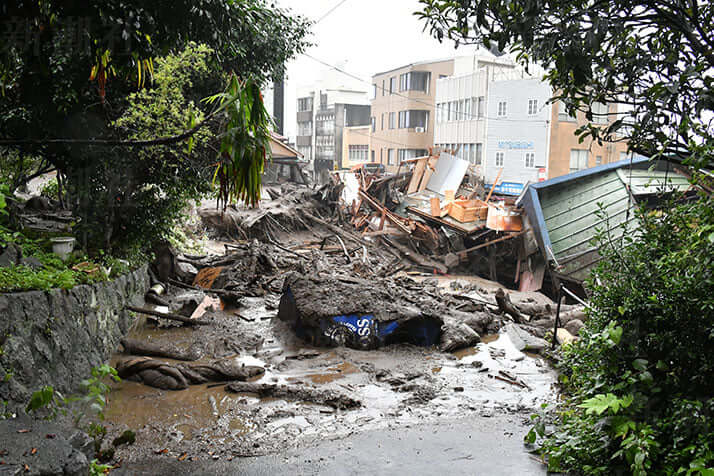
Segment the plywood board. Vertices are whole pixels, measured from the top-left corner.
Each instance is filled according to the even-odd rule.
[[[407,189],[407,194],[415,193],[419,190],[419,186],[422,180],[429,158],[426,157],[418,160],[413,170],[411,179],[409,185]]]

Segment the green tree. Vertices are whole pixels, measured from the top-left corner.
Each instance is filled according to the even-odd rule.
[[[27,157],[41,157],[41,166],[56,168],[70,199],[67,204],[82,218],[85,233],[93,232],[97,246],[108,243],[111,237],[147,223],[158,226],[164,212],[153,209],[131,223],[117,221],[118,203],[128,198],[125,189],[135,192],[128,197],[137,200],[137,194],[177,195],[174,206],[198,190],[194,179],[203,178],[196,169],[206,167],[205,138],[191,136],[210,125],[214,133],[238,136],[235,122],[226,119],[227,109],[213,110],[199,100],[225,88],[228,72],[234,71],[239,78],[240,92],[250,92],[232,103],[240,110],[251,110],[260,96],[258,87],[283,76],[286,62],[305,48],[308,21],[259,0],[204,0],[200,2],[78,1],[19,1],[0,5],[6,31],[23,33],[9,36],[0,49],[0,144],[13,148],[0,150],[3,163],[14,159],[15,166]],[[211,54],[204,60],[212,75],[203,75],[201,81],[182,82],[181,88],[169,87],[173,78],[161,77],[155,59],[182,52],[190,40],[206,46]],[[239,182],[237,173],[231,177],[239,195],[254,202],[258,187],[245,181]],[[136,174],[156,174],[156,178],[122,182],[128,175],[111,173],[121,166],[140,169]],[[252,174],[261,164],[243,160],[235,163]],[[165,118],[139,116],[163,111],[170,115]],[[153,106],[149,102],[160,97],[169,102]],[[140,188],[138,183],[144,180],[157,186]],[[181,91],[182,99],[175,96],[177,90],[190,84],[190,89]],[[152,156],[151,166],[137,159]],[[94,225],[114,223],[98,231]],[[167,139],[155,141],[162,134],[173,134]],[[132,120],[138,128],[129,130]],[[138,148],[150,145],[150,152]],[[15,176],[31,176],[30,171]],[[184,150],[190,141],[190,154]],[[202,116],[212,121],[201,122]]]
[[[606,127],[589,126],[580,131],[606,141],[628,140],[632,149],[648,156],[665,153],[691,156],[691,164],[699,166],[713,162],[714,137],[709,123],[714,105],[714,76],[710,73],[714,67],[714,3],[700,0],[638,0],[631,2],[560,0],[537,1],[485,0],[420,0],[423,9],[415,14],[425,21],[425,27],[440,41],[450,39],[459,44],[477,44],[518,52],[521,62],[534,61],[548,70],[546,77],[570,111],[584,110],[589,118],[593,118],[592,103],[597,102],[622,104],[615,121]]]

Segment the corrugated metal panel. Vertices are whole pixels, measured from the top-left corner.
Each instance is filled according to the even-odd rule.
[[[675,190],[682,192],[688,190],[691,185],[687,178],[673,171],[652,170],[644,169],[628,169],[622,168],[617,170],[619,177],[623,183],[631,187],[633,195],[641,195],[671,192]]]
[[[602,173],[589,175],[542,190],[539,194],[544,221],[550,240],[550,258],[555,258],[559,273],[577,280],[586,279],[592,265],[598,261],[599,257],[592,241],[599,230],[608,230],[613,240],[619,239],[623,232],[623,225],[627,220],[629,230],[634,226],[634,206],[623,183],[615,170],[609,170]],[[606,216],[599,216],[598,211],[602,208]]]

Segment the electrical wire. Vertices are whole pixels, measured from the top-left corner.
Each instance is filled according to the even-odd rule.
[[[388,89],[366,80],[317,58],[307,53],[303,53],[303,55],[317,62],[351,78],[376,88],[387,94]],[[456,114],[473,119],[486,119],[496,121],[526,123],[548,123],[548,120],[513,119],[498,117],[479,116],[478,114],[460,112]],[[394,95],[404,99],[425,105],[435,109],[440,109],[444,112],[448,112],[448,107],[440,106],[434,103],[421,100],[417,98],[413,98],[393,91],[389,91],[389,95]]]
[[[342,0],[342,1],[322,15],[315,23],[316,24],[320,23],[323,20],[332,13],[338,8],[346,2],[348,0]]]

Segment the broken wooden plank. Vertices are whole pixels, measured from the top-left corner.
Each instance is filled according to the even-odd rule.
[[[487,247],[496,243],[504,241],[515,238],[522,235],[525,232],[521,231],[522,232],[512,233],[504,236],[473,247],[462,250],[457,253],[461,259],[465,259],[468,253]]]
[[[438,160],[438,157],[431,157],[427,162],[427,166],[418,189],[419,192],[425,190],[429,181],[435,170],[435,166]]]
[[[407,189],[407,194],[411,194],[416,192],[419,188],[423,175],[427,165],[428,157],[424,158],[421,158],[417,161],[413,171],[411,179]]]
[[[444,264],[437,262],[411,250],[405,246],[392,240],[387,239],[386,237],[382,237],[383,240],[398,251],[404,256],[415,263],[426,268],[434,269],[442,274],[446,274],[448,272],[448,268]]]

